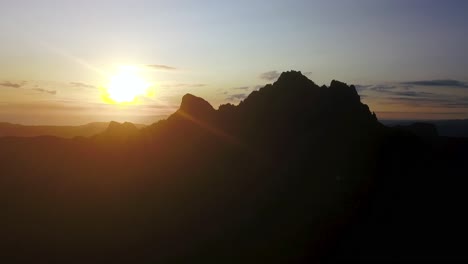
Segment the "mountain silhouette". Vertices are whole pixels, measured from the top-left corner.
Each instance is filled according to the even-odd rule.
[[[0,138],[0,158],[4,165],[0,167],[2,200],[5,205],[0,226],[3,237],[2,249],[10,262],[67,261],[72,256],[78,262],[92,255],[100,262],[117,261],[121,263],[196,263],[207,262],[242,263],[303,263],[390,259],[402,260],[440,258],[455,256],[466,259],[467,255],[462,245],[455,242],[467,234],[463,209],[466,201],[463,174],[468,168],[468,139],[438,137],[428,125],[417,125],[415,129],[384,127],[360,99],[355,87],[335,80],[328,86],[319,86],[296,70],[281,73],[277,81],[251,93],[237,105],[225,104],[215,109],[205,100],[190,94],[183,96],[179,109],[166,119],[140,129],[132,124],[111,122],[106,130],[91,138],[62,139],[51,137],[23,138]],[[430,137],[421,138],[419,130],[429,131]]]
[[[139,128],[138,130],[137,126],[132,123],[128,122],[121,123],[113,121],[111,121],[105,131],[93,137],[96,139],[109,140],[127,140],[132,137],[135,137],[139,132]]]
[[[177,111],[180,115],[180,112],[196,117],[202,118],[210,116],[214,112],[214,108],[206,101],[203,99],[190,94],[187,94],[183,96],[181,104],[179,110]]]

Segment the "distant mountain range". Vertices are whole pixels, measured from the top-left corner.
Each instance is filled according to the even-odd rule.
[[[35,125],[27,125],[15,124],[4,122],[0,122],[0,137],[27,137],[48,136],[52,136],[64,138],[85,137],[91,137],[106,131],[110,127],[111,130],[120,123],[113,121],[109,122],[96,122],[75,126],[57,126]],[[452,120],[380,120],[378,121],[387,126],[402,128],[419,124],[434,124],[436,129],[435,131],[439,136],[468,138],[468,119]],[[145,127],[148,125],[140,124],[133,124],[138,130]],[[231,105],[223,105],[221,108],[229,107]],[[126,122],[124,123],[128,125],[132,123]]]
[[[381,120],[382,123],[389,126],[408,125],[416,123],[427,123],[435,125],[440,136],[453,137],[461,137],[468,138],[468,119],[455,119],[451,120],[421,120],[423,121],[417,120]]]
[[[38,137],[0,137],[0,194],[1,198],[0,227],[2,257],[9,263],[68,262],[133,263],[322,263],[342,261],[415,260],[456,258],[468,260],[464,239],[468,236],[467,217],[464,210],[467,200],[465,175],[468,170],[468,139],[439,137],[433,125],[428,124],[394,127],[383,126],[368,106],[362,103],[355,87],[335,80],[328,86],[319,86],[299,72],[289,71],[281,74],[277,81],[253,92],[238,105],[226,104],[214,109],[205,99],[189,94],[183,96],[180,108],[166,119],[140,129],[133,124],[112,122],[101,132],[88,138],[81,137],[69,139],[46,136]]]
[[[25,137],[48,136],[53,136],[65,138],[84,137],[89,137],[101,133],[107,129],[110,123],[108,122],[96,122],[78,126],[37,126],[23,125],[0,122],[0,137],[12,136],[17,137]],[[136,128],[141,128],[146,125],[136,124]]]

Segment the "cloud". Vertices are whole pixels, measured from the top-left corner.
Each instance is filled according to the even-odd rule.
[[[355,85],[356,90],[359,91],[364,91],[366,90],[371,91],[384,92],[386,91],[395,89],[400,87],[394,84],[376,84],[374,85]]]
[[[178,69],[176,68],[171,66],[158,64],[149,64],[145,66],[154,70],[158,70],[173,71]]]
[[[0,102],[0,112],[5,113],[23,113],[32,114],[40,112],[45,113],[73,112],[76,111],[87,111],[91,109],[91,111],[96,110],[91,108],[89,104],[69,103],[61,102],[59,101],[57,102],[22,102],[14,103]]]
[[[34,85],[34,88],[30,88],[24,87],[26,83],[26,81],[24,81],[20,83],[14,83],[9,81],[5,81],[0,83],[0,86],[8,87],[13,88],[20,89],[23,91],[27,91],[31,90],[55,95],[58,92],[55,90],[48,90],[40,88],[39,87],[38,85]]]
[[[396,114],[409,113],[424,114],[433,115],[435,114],[440,115],[452,115],[456,114],[460,115],[464,115],[467,113],[465,112],[450,111],[448,112],[424,112],[416,111],[418,112],[409,111],[411,112],[405,111],[379,111],[375,113],[379,113],[392,114],[394,113]]]
[[[468,97],[463,97],[443,96],[438,95],[431,97],[390,97],[386,99],[390,100],[384,104],[405,104],[411,106],[439,107],[446,108],[468,108]]]
[[[233,94],[229,96],[225,99],[229,101],[240,100],[245,99],[247,96],[247,94]]]
[[[401,104],[410,106],[415,107],[431,107],[454,108],[468,108],[468,96],[462,96],[447,94],[443,94],[421,91],[379,91],[384,93],[386,96],[382,97],[383,101],[379,102],[382,104],[386,104],[390,105],[395,104],[401,105]]]
[[[208,84],[198,83],[191,84],[189,83],[178,83],[174,84],[162,84],[159,86],[166,88],[191,88],[204,87]]]
[[[277,78],[282,74],[277,71],[267,71],[269,72],[265,72],[259,75],[261,76],[258,76],[262,79],[269,81],[272,81],[277,79]]]
[[[453,87],[464,88],[468,88],[468,82],[466,82],[458,80],[444,79],[446,80],[427,80],[415,81],[401,82],[401,84],[413,86],[438,86]]]
[[[189,84],[186,86],[191,87],[203,87],[207,85],[205,84]]]
[[[247,86],[243,86],[241,87],[237,87],[231,89],[238,90],[247,90],[250,88]]]
[[[1,86],[13,88],[20,88],[25,84],[23,83],[14,83],[7,81],[3,82],[1,82],[0,85]]]
[[[69,84],[75,87],[84,88],[97,88],[93,85],[87,84],[79,82],[70,82]]]
[[[374,85],[368,88],[370,90],[374,91],[387,92],[395,89],[399,87],[395,85],[385,84],[380,84],[378,85]]]
[[[436,93],[422,90],[426,87],[430,87],[443,86],[453,88],[468,87],[468,84],[454,80],[432,80],[428,81],[397,82],[371,85],[356,85],[356,88],[359,92],[361,97],[378,99],[379,104],[393,105],[413,107],[417,107],[444,108],[448,109],[459,108],[468,108],[468,96],[461,96],[457,94],[452,94],[448,91],[444,93],[440,92]]]
[[[262,85],[247,86],[235,87],[231,88],[231,90],[248,91],[248,90],[255,91],[256,91],[264,87],[265,86],[264,84]]]
[[[312,72],[308,71],[310,72],[304,72],[303,75],[309,77],[312,75]]]
[[[364,91],[373,86],[374,85],[355,85],[355,87],[357,91],[357,92]]]
[[[41,92],[50,94],[54,95],[58,92],[55,90],[47,90],[40,88],[32,88],[34,89],[30,89],[32,90]]]
[[[392,91],[387,93],[392,93],[393,95],[411,97],[428,97],[437,96],[435,97],[440,96],[434,93],[418,91]]]
[[[266,85],[258,85],[254,86],[254,91],[256,91],[264,87]]]
[[[381,94],[384,94],[390,96],[396,96],[415,97],[423,97],[434,96],[438,96],[440,95],[434,93],[421,91],[396,90],[397,87],[393,88],[377,87],[373,87],[369,90],[375,91]]]

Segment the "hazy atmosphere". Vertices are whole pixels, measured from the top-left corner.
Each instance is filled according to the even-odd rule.
[[[178,108],[182,94],[191,93],[203,97],[216,107],[224,103],[237,103],[245,98],[250,92],[276,80],[281,72],[287,70],[298,70],[319,85],[329,85],[334,78],[355,85],[364,103],[368,104],[380,119],[453,119],[468,118],[468,51],[468,2],[460,0],[438,1],[229,1],[173,1],[40,1],[2,0],[0,4],[0,42],[0,121],[23,124],[76,125],[90,122],[114,120],[148,124],[167,116]],[[116,96],[112,91],[113,77],[142,83],[140,93]]]
[[[468,236],[467,194],[468,146],[468,1],[398,0],[282,0],[246,1],[40,0],[0,0],[0,259],[0,263],[106,263],[157,264],[190,263],[254,264],[363,263],[458,260],[468,263],[466,240]]]

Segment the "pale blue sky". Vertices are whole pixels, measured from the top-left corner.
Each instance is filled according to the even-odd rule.
[[[438,1],[424,0],[296,1],[116,1],[58,1],[45,0],[41,1],[1,0],[0,5],[0,83],[0,121],[25,123],[42,122],[66,123],[71,112],[80,118],[79,123],[109,118],[133,121],[144,120],[137,116],[149,116],[169,113],[176,107],[183,93],[190,92],[208,99],[215,106],[227,102],[229,97],[241,99],[242,95],[260,85],[274,81],[260,78],[261,73],[270,71],[299,70],[310,73],[309,78],[321,85],[336,79],[362,86],[363,100],[383,118],[413,118],[468,118],[468,89],[465,84],[468,79],[468,1],[456,0]],[[170,71],[149,71],[144,73],[144,77],[160,85],[159,98],[148,99],[147,104],[116,113],[114,108],[97,114],[93,107],[102,103],[97,92],[72,88],[71,81],[98,87],[107,81],[100,72],[110,73],[117,65],[135,65],[158,64],[177,68]],[[59,104],[63,111],[43,110],[43,115],[18,111],[21,104],[39,104]],[[444,82],[435,86],[422,83],[408,87],[401,82],[455,80],[461,82],[459,86]],[[372,87],[386,84],[387,92]],[[16,89],[7,83],[20,84],[21,80],[26,82]],[[410,105],[416,97],[422,100]],[[456,107],[448,103],[451,99],[456,103]],[[38,89],[57,92],[53,93],[42,92]],[[232,89],[246,86],[250,89]],[[400,91],[413,91],[403,95]]]

